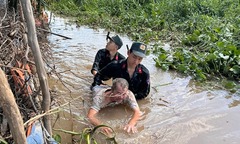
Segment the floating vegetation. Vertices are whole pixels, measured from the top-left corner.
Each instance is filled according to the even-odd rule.
[[[55,3],[51,3],[51,8],[56,12],[68,15],[70,11],[71,15],[77,17],[77,22],[81,24],[89,25],[93,27],[103,27],[119,33],[125,33],[135,41],[143,41],[146,43],[170,43],[172,48],[171,52],[161,50],[161,45],[152,45],[153,53],[159,56],[155,60],[157,66],[165,70],[174,69],[185,74],[191,75],[198,80],[205,80],[210,79],[214,76],[219,77],[226,77],[232,80],[240,81],[240,52],[239,33],[240,21],[238,20],[240,8],[239,0],[226,0],[222,1],[216,0],[206,1],[192,0],[194,1],[170,0],[163,0],[159,1],[147,0],[136,0],[130,1],[126,0],[118,1],[93,0],[95,1],[77,0],[73,1],[61,0],[61,2]]]
[[[105,133],[101,133],[106,137],[106,142],[113,144],[117,144],[117,142],[115,138],[116,134],[114,130],[110,127],[106,125],[99,125],[93,128],[87,128],[83,129],[83,131],[81,133],[70,131],[65,130],[61,129],[55,129],[53,130],[63,132],[65,133],[74,135],[78,135],[80,136],[78,141],[79,141],[80,144],[84,143],[89,144],[93,144],[91,143],[98,144],[97,140],[94,138],[94,134],[97,133],[97,129],[104,127],[108,127],[109,128],[113,131],[113,134],[110,138],[109,136],[104,134]],[[56,134],[54,137],[54,138],[57,142],[61,143],[61,139],[60,135]]]

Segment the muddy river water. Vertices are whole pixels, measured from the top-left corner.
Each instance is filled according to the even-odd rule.
[[[141,62],[149,69],[151,77],[151,91],[149,95],[146,99],[138,101],[140,108],[143,113],[143,117],[137,124],[138,134],[128,134],[122,130],[124,124],[128,121],[131,116],[131,110],[123,106],[119,106],[112,108],[107,108],[100,111],[99,118],[105,123],[114,128],[117,134],[116,138],[118,143],[133,144],[226,144],[236,144],[240,143],[240,98],[239,94],[229,92],[216,87],[201,86],[189,77],[182,76],[174,72],[164,71],[155,67],[154,55],[150,55]],[[49,83],[52,88],[57,91],[57,98],[63,104],[71,101],[71,103],[64,107],[56,122],[54,121],[53,132],[62,135],[62,144],[72,143],[72,136],[56,130],[61,129],[79,132],[84,128],[90,125],[86,118],[86,114],[91,103],[91,92],[89,88],[92,82],[93,78],[90,71],[96,52],[100,49],[105,47],[106,43],[106,30],[100,29],[95,30],[85,26],[78,27],[74,24],[70,24],[66,18],[54,17],[51,23],[51,31],[57,33],[73,38],[67,39],[53,35],[49,35],[48,38],[52,47],[57,72],[61,72],[61,78],[64,82],[64,85],[58,80],[51,79]],[[127,52],[125,44],[131,45],[132,41],[125,35],[120,35],[124,43],[123,47],[119,51],[126,56]],[[73,99],[81,96],[81,98],[73,100]],[[111,35],[115,35],[112,31]]]

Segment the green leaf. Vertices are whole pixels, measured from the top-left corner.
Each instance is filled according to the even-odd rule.
[[[237,85],[232,81],[224,81],[223,83],[225,88],[228,89],[232,89]]]
[[[216,58],[217,58],[215,54],[209,54],[209,56],[208,54],[206,58],[207,60],[208,61],[212,60],[216,60]]]
[[[81,135],[81,133],[76,132],[72,131],[68,131],[63,129],[54,129],[55,131],[59,131],[70,134],[77,135]]]
[[[226,46],[227,50],[233,51],[237,51],[237,47],[236,46],[232,44],[229,44]]]
[[[0,140],[0,144],[8,144],[5,140],[1,139]]]
[[[183,73],[187,73],[188,68],[186,68],[188,67],[183,64],[179,64],[181,65],[178,65],[177,70],[178,70]]]
[[[195,30],[193,33],[198,36],[201,34],[199,30]]]
[[[225,44],[224,42],[220,41],[221,42],[217,42],[217,46],[220,48],[224,48]]]
[[[158,57],[158,59],[164,61],[167,57],[167,55],[165,54],[160,54]]]
[[[225,60],[228,60],[229,58],[229,56],[227,55],[225,55],[221,53],[219,53],[219,56]]]
[[[235,74],[240,74],[240,66],[238,65],[234,65],[233,67],[229,69],[231,71]]]
[[[56,135],[53,135],[54,140],[58,142],[59,143],[61,143],[61,136],[58,134],[54,134]]]
[[[216,33],[220,33],[221,32],[221,28],[217,27],[219,28],[215,28],[214,30]]]
[[[198,79],[202,80],[206,80],[206,75],[205,77],[204,73],[200,70],[195,71],[197,72]]]

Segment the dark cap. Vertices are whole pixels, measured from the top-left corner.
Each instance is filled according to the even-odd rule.
[[[142,58],[146,57],[147,47],[146,45],[140,42],[133,42],[131,47],[130,50],[131,51],[136,55],[140,57],[144,57]]]
[[[123,43],[121,39],[118,35],[114,35],[116,36],[110,37],[108,35],[108,38],[114,42],[118,47],[119,50],[122,46],[123,44]]]

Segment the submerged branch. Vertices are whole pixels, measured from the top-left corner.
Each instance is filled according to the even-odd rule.
[[[65,106],[71,103],[72,102],[73,102],[80,98],[81,98],[83,101],[82,96],[78,96],[80,97],[75,98],[68,102],[52,109],[51,109],[48,111],[44,113],[38,115],[30,119],[24,123],[24,127],[25,126],[30,123],[43,117],[44,116],[53,114],[59,112],[59,110],[60,108]]]
[[[72,38],[62,35],[52,32],[49,31],[41,28],[39,28],[37,29],[48,33],[49,33],[62,37],[68,39],[72,39]]]

